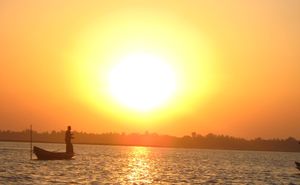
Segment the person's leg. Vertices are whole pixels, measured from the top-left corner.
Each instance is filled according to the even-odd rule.
[[[69,149],[70,153],[74,153],[73,150],[73,145],[74,144],[70,143],[70,151]]]
[[[66,143],[66,153],[68,153],[68,147],[69,149],[68,144],[68,143]]]
[[[73,153],[73,148],[71,143],[66,143],[66,153]]]

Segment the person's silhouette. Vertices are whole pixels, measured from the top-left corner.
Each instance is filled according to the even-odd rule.
[[[72,133],[71,132],[71,126],[68,126],[68,128],[65,134],[66,151],[66,153],[74,154],[72,153],[74,153],[73,150],[73,146],[71,140],[74,138]]]

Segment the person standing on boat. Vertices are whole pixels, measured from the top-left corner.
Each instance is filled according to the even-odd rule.
[[[73,146],[71,140],[74,138],[72,133],[71,132],[71,126],[69,126],[68,125],[67,130],[65,134],[66,151],[66,153],[73,153],[71,154],[75,153],[73,151]]]

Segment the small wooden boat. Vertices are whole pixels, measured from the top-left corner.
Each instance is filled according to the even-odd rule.
[[[300,162],[295,161],[296,167],[299,171],[300,169]]]
[[[74,155],[73,153],[59,152],[54,152],[48,151],[38,147],[34,146],[33,148],[33,152],[37,157],[40,160],[66,160],[71,159]]]

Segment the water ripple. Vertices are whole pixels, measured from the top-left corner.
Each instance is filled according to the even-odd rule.
[[[24,143],[18,143],[0,142],[0,184],[91,184],[95,185],[100,184],[300,184],[300,172],[295,168],[293,163],[296,160],[300,161],[300,153],[264,152],[211,150],[183,149],[140,147],[107,146],[87,145],[75,145],[75,149],[77,153],[74,160],[49,161],[29,160],[28,144]],[[49,150],[64,150],[64,145],[58,144],[41,144],[34,144]]]

